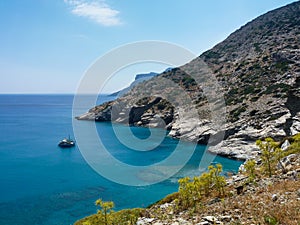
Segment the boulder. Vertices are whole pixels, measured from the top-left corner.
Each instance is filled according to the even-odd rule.
[[[285,151],[289,148],[290,144],[291,143],[287,140],[286,139],[282,145],[281,144],[281,148],[284,152]]]

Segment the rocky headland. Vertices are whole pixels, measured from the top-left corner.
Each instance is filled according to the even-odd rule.
[[[118,91],[110,94],[110,96],[121,96],[127,93],[131,89],[138,84],[144,81],[146,81],[158,75],[158,73],[154,72],[148,72],[150,73],[140,74],[135,75],[135,79],[134,80],[129,86]]]
[[[135,126],[162,127],[169,130],[169,136],[211,145],[210,151],[229,157],[243,159],[255,157],[259,151],[255,144],[255,140],[267,137],[278,139],[300,132],[300,12],[300,2],[298,1],[283,7],[269,12],[255,19],[234,32],[225,40],[182,67],[172,69],[139,84],[132,88],[128,93],[114,101],[93,108],[83,115],[76,117],[80,120],[111,121]],[[219,86],[214,86],[216,82]]]

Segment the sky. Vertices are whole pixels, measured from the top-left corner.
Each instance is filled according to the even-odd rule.
[[[295,1],[293,0],[167,0],[138,1],[94,0],[0,0],[0,93],[4,94],[17,93],[25,93],[29,94],[42,93],[46,94],[75,93],[84,73],[95,60],[113,49],[126,44],[139,41],[154,40],[173,43],[183,47],[198,55],[212,47],[223,40],[231,33],[256,17],[271,10]],[[155,72],[160,72],[169,66],[148,63],[132,69],[127,69],[127,75],[113,81],[105,91],[112,92],[130,84],[136,73]]]

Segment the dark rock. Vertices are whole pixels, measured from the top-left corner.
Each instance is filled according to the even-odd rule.
[[[237,192],[238,195],[242,194],[244,191],[244,185],[239,185],[241,186],[238,186],[235,188]]]

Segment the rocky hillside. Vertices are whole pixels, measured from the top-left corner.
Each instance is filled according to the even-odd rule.
[[[269,136],[279,138],[300,132],[300,1],[291,4],[267,13],[250,22],[236,31],[221,43],[184,66],[167,71],[155,77],[136,86],[123,97],[100,106],[95,107],[85,114],[77,117],[77,119],[118,122],[138,126],[163,127],[170,130],[169,135],[176,138],[180,138],[204,144],[210,143],[214,145],[210,150],[216,153],[235,158],[246,159],[256,154],[258,150],[255,146],[256,139]]]
[[[207,170],[199,176],[194,178],[188,177],[183,178],[178,181],[179,185],[178,191],[169,195],[157,202],[146,208],[126,209],[116,212],[109,212],[105,214],[102,207],[102,211],[98,210],[97,214],[91,215],[76,222],[75,225],[124,224],[149,225],[183,225],[248,224],[285,225],[299,225],[300,215],[300,134],[290,137],[285,138],[280,142],[276,142],[272,139],[268,138],[263,142],[258,141],[260,146],[272,146],[273,149],[269,148],[262,148],[262,154],[253,159],[247,160],[240,168],[238,173],[234,175],[230,174],[226,176],[222,175],[222,167],[219,165],[213,166],[209,166]],[[107,217],[107,223],[105,223],[105,217]]]

